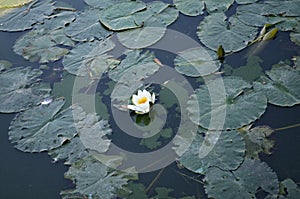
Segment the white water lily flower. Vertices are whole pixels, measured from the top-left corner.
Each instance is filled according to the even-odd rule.
[[[155,102],[155,96],[154,92],[151,96],[150,92],[149,92],[145,90],[142,91],[140,90],[139,89],[137,95],[134,94],[132,97],[132,101],[133,105],[127,105],[127,108],[134,111],[138,114],[144,114],[149,112],[150,110],[150,102],[153,103]]]

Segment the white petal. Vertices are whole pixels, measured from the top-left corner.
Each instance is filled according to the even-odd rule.
[[[152,93],[151,101],[154,105],[155,101],[155,93]]]
[[[143,92],[140,90],[138,90],[138,92],[137,96],[140,96]]]
[[[137,106],[133,105],[127,105],[127,108],[134,111],[139,110]]]
[[[132,97],[132,102],[134,105],[138,105],[138,101],[139,97],[138,96],[134,94]]]
[[[151,100],[151,96],[150,92],[149,92],[145,90],[143,92],[144,96],[146,96],[149,100],[150,102]]]

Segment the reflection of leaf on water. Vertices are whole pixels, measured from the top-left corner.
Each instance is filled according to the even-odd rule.
[[[35,105],[45,98],[48,97],[51,90],[49,85],[40,82],[39,78],[43,72],[41,70],[28,68],[12,68],[14,69],[6,70],[0,73],[0,112],[8,113],[17,112],[26,109],[31,106]]]
[[[179,158],[179,162],[185,167],[190,170],[196,173],[204,174],[208,172],[211,167],[221,168],[225,170],[233,170],[237,169],[244,159],[245,147],[244,139],[238,132],[234,130],[235,131],[223,131],[218,139],[218,140],[212,149],[205,157],[201,158],[199,156],[200,147],[203,145],[207,145],[208,146],[212,144],[207,141],[204,142],[204,135],[197,133],[192,143],[182,156]],[[213,135],[215,132],[206,132]]]
[[[226,53],[231,52],[235,52],[241,50],[246,47],[248,42],[253,40],[258,32],[257,28],[246,25],[240,21],[234,16],[230,17],[228,20],[224,13],[215,13],[203,18],[205,19],[199,23],[197,34],[200,40],[204,45],[213,50],[217,51],[219,45],[222,45]]]
[[[274,141],[269,139],[268,137],[274,132],[270,127],[266,126],[260,126],[249,129],[245,128],[239,129],[239,131],[242,135],[243,136],[246,143],[246,157],[251,158],[259,159],[259,153],[263,152],[264,153],[269,155],[271,154],[271,150],[273,147],[275,143]]]
[[[148,199],[148,197],[146,193],[146,189],[144,185],[140,183],[133,183],[131,180],[125,187],[126,190],[129,190],[127,191],[120,191],[118,194],[118,196],[123,198],[126,199]]]
[[[235,69],[228,65],[224,65],[224,69],[223,69],[226,75],[231,75],[241,77],[245,80],[251,83],[252,82],[256,80],[261,76],[263,75],[263,70],[261,66],[261,63],[264,61],[257,56],[251,56],[249,57],[248,57],[246,65],[235,68]]]
[[[251,88],[252,86],[248,83],[240,78],[238,77],[230,76],[222,78],[222,81],[224,84],[225,89],[219,86],[220,84],[218,79],[213,80],[209,81],[204,85],[200,86],[191,97],[188,103],[188,109],[190,117],[194,123],[198,124],[204,128],[217,129],[221,130],[224,129],[235,129],[241,127],[250,123],[254,121],[259,118],[265,111],[267,104],[267,100],[265,96],[258,92],[254,92]],[[220,114],[226,112],[226,115],[223,126],[217,126],[211,125],[211,119],[212,115]],[[224,100],[221,96],[210,98],[212,97],[211,93],[215,94],[217,93],[221,93],[225,92]],[[216,125],[220,125],[217,122]],[[224,122],[220,120],[219,122]],[[210,88],[210,91],[207,89]]]
[[[103,164],[92,156],[89,156],[85,158],[78,161],[70,167],[68,171],[65,175],[68,178],[76,182],[76,189],[72,190],[69,190],[62,192],[63,198],[70,198],[67,196],[72,194],[79,193],[85,195],[91,194],[93,198],[109,199],[114,198],[118,189],[122,189],[127,184],[128,178],[127,180],[128,174],[120,172],[115,171],[111,171],[111,169]]]
[[[278,180],[276,174],[271,170],[267,164],[258,160],[253,160],[246,158],[243,163],[238,169],[234,171],[230,171],[222,170],[222,168],[218,168],[214,167],[209,169],[207,174],[204,179],[205,183],[204,182],[205,191],[209,197],[214,198],[230,199],[235,198],[256,198],[255,196],[257,189],[261,188],[266,192],[272,195],[277,195],[279,191]]]
[[[272,68],[272,70],[266,72],[267,76],[262,76],[260,80],[254,83],[254,89],[258,92],[260,92],[266,95],[269,103],[276,105],[283,106],[292,106],[300,103],[300,75],[299,71],[294,69],[289,66],[283,66],[281,67]]]
[[[76,129],[74,125],[73,112],[72,106],[64,110],[60,110],[64,104],[64,100],[60,99],[61,100],[56,100],[47,105],[41,105],[30,108],[21,113],[17,114],[10,126],[9,131],[9,138],[11,142],[16,144],[15,147],[22,151],[29,152],[39,152],[54,149],[62,145],[65,141],[69,140],[74,137],[77,133]]]
[[[34,0],[34,1],[19,8],[13,9],[7,14],[1,17],[0,18],[0,30],[7,31],[20,31],[24,30],[31,29],[34,24],[42,21],[46,18],[52,13],[54,8],[53,3],[51,0]]]

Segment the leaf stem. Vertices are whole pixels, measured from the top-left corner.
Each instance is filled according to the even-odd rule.
[[[296,124],[287,126],[274,129],[274,131],[279,131],[288,129],[298,127],[300,126],[300,123]]]
[[[182,176],[194,181],[199,183],[203,185],[204,183],[205,182],[196,179],[190,176],[185,174],[178,171],[174,171],[177,173]]]
[[[147,193],[158,179],[159,179],[160,175],[161,175],[165,168],[162,168],[153,180],[148,186],[145,191],[145,193]]]

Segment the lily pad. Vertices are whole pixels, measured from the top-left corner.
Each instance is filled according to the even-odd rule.
[[[63,29],[59,29],[51,31],[48,31],[44,29],[38,30],[33,30],[25,34],[25,35],[18,39],[13,47],[15,53],[22,55],[26,59],[32,62],[46,63],[50,61],[54,61],[59,60],[62,56],[66,55],[69,51],[67,47],[63,47],[62,45],[67,46],[73,46],[74,42],[64,34]]]
[[[264,26],[264,24],[275,24],[279,22],[281,22],[288,21],[290,17],[295,17],[299,16],[299,12],[300,6],[299,1],[295,0],[287,1],[276,1],[266,0],[268,1],[254,3],[252,4],[238,6],[237,11],[237,15],[240,20],[244,23],[250,26]]]
[[[274,146],[275,142],[274,140],[270,140],[269,137],[274,131],[269,127],[267,126],[260,126],[249,129],[243,129],[245,128],[239,129],[245,140],[246,144],[246,157],[254,159],[259,159],[259,153],[263,152],[264,153],[269,155],[271,154],[271,150]]]
[[[300,33],[296,33],[292,32],[291,34],[290,32],[290,40],[299,46],[300,46]]]
[[[129,0],[100,0],[102,1],[96,0],[84,0],[85,3],[92,7],[97,8],[104,9],[115,4],[116,4],[126,1],[131,1]]]
[[[273,68],[271,71],[266,71],[267,77],[263,76],[259,82],[254,82],[254,89],[258,92],[260,92],[266,95],[269,103],[280,106],[292,106],[300,103],[300,75],[299,71],[292,68],[288,66],[286,67]]]
[[[175,68],[179,73],[184,74],[188,76],[194,77],[205,76],[215,72],[219,69],[221,65],[219,61],[215,60],[217,59],[217,54],[213,51],[205,49],[201,47],[199,47],[195,48],[189,49],[179,53],[175,60],[174,59]]]
[[[241,50],[246,47],[248,42],[253,40],[257,33],[257,28],[246,25],[239,20],[234,16],[233,16],[228,19],[226,18],[225,14],[221,13],[215,13],[203,18],[205,19],[199,23],[197,34],[200,40],[204,45],[213,50],[217,51],[219,44],[224,48],[225,52],[235,52]]]
[[[43,99],[48,97],[51,90],[49,85],[40,82],[39,78],[43,72],[41,70],[33,69],[29,68],[15,68],[1,72],[0,75],[0,102],[1,100],[0,107],[0,112],[7,113],[18,112],[26,109],[31,106],[35,105]]]
[[[15,147],[20,150],[26,152],[37,152],[46,151],[57,148],[62,145],[65,141],[69,140],[74,137],[77,133],[76,129],[74,125],[73,112],[73,108],[69,108],[61,111],[61,109],[64,104],[64,100],[60,99],[61,100],[56,100],[46,105],[41,104],[41,105],[33,107],[22,112],[17,115],[12,122],[9,129],[9,138],[11,142],[16,144]]]
[[[67,195],[69,194],[80,193],[84,195],[88,195],[91,194],[93,198],[109,199],[114,198],[118,189],[122,189],[126,185],[128,180],[125,173],[122,173],[114,171],[110,171],[111,169],[100,162],[92,156],[88,156],[72,165],[69,169],[65,176],[70,179],[76,182],[76,189],[74,190],[67,191]]]
[[[190,170],[196,173],[204,174],[208,172],[211,167],[221,168],[224,170],[233,170],[237,169],[244,159],[245,147],[244,139],[237,131],[233,130],[234,131],[223,131],[218,138],[218,140],[212,149],[205,157],[201,158],[199,156],[199,152],[201,144],[210,145],[212,144],[208,142],[203,143],[204,139],[203,135],[199,133],[196,135],[192,143],[183,155],[179,158],[179,162],[185,167]],[[206,132],[213,135],[216,132]]]
[[[211,168],[208,172],[204,179],[205,183],[204,185],[205,191],[209,197],[214,198],[230,199],[234,198],[238,198],[251,199],[256,198],[255,195],[258,188],[262,188],[265,192],[276,195],[279,191],[278,180],[276,174],[269,168],[267,164],[258,160],[252,160],[246,158],[241,166],[235,171],[227,171],[220,168]]]
[[[9,61],[5,60],[0,60],[0,72],[4,70],[9,69],[12,65]]]
[[[124,2],[116,4],[115,4],[104,9],[100,16],[100,21],[104,26],[110,30],[118,31],[123,30],[135,28],[142,27],[142,22],[139,23],[134,15],[135,14],[142,11],[142,10],[146,9],[146,4],[140,1],[127,1],[129,2]]]
[[[155,57],[153,53],[149,51],[143,52],[140,50],[130,50],[125,52],[125,57],[118,66],[111,70],[110,70],[108,74],[111,79],[117,82],[120,81],[128,81],[124,79],[132,79],[133,76],[128,75],[130,74],[135,74],[133,79],[138,79],[140,80],[147,77],[152,74],[156,72],[159,68],[159,65],[154,62]]]
[[[119,64],[119,61],[113,58],[113,56],[107,53],[112,50],[116,45],[109,38],[102,41],[87,42],[85,43],[79,44],[74,48],[70,52],[68,55],[64,56],[62,63],[63,63],[65,69],[70,73],[76,75],[83,76],[87,76],[93,79],[100,79],[102,73],[107,72],[110,68],[114,68],[115,66]]]
[[[224,86],[222,87],[218,80],[220,79],[208,81],[206,85],[200,86],[191,97],[188,103],[188,110],[191,118],[194,123],[198,124],[204,128],[214,130],[236,129],[252,122],[259,118],[264,113],[267,106],[267,98],[259,92],[254,92],[251,88],[250,84],[238,77],[230,76],[222,79]],[[226,114],[226,117],[216,118],[211,118],[212,116],[217,117],[221,114]],[[210,124],[212,119],[213,125]]]
[[[77,41],[92,41],[95,39],[101,40],[107,37],[111,34],[111,32],[107,30],[100,24],[98,15],[100,15],[100,10],[96,9],[91,9],[89,8],[84,11],[79,13],[75,20],[69,26],[65,28],[65,33],[74,40]]]
[[[259,0],[234,0],[239,4],[246,4],[253,3]]]
[[[140,28],[124,31],[117,34],[119,40],[122,44],[128,48],[134,49],[138,49],[147,47],[155,43],[161,39],[165,35],[166,27],[172,23],[177,19],[178,15],[178,11],[169,5],[159,1],[155,1],[148,4],[145,11],[139,12],[134,15],[136,19],[138,24],[144,24]]]
[[[53,12],[54,8],[53,4],[55,4],[50,0],[34,0],[34,1],[19,8],[14,9],[9,12],[9,13],[5,15],[0,17],[0,30],[5,31],[21,31],[29,29],[31,29],[33,25],[44,20],[45,19]]]
[[[110,144],[110,140],[105,137],[110,134],[111,130],[106,120],[99,120],[99,118],[96,114],[90,113],[86,113],[79,107],[74,110],[74,115],[75,124],[78,134],[78,135],[60,147],[49,152],[49,153],[55,161],[61,160],[62,159],[66,159],[65,164],[71,164],[84,157],[88,156],[90,150],[97,153],[103,153],[107,151]],[[80,115],[80,117],[76,116]]]
[[[32,1],[33,0],[2,0],[0,4],[0,8],[9,8],[22,6]]]

